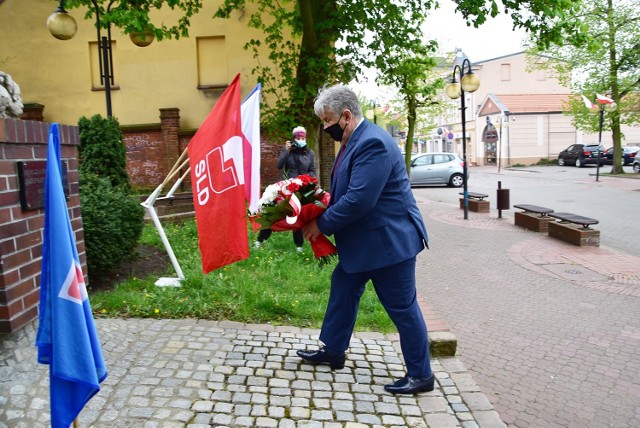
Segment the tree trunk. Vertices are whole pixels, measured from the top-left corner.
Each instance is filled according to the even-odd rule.
[[[415,96],[408,96],[407,101],[408,113],[407,111],[408,128],[406,137],[405,152],[405,164],[407,172],[407,175],[410,175],[410,166],[415,128],[417,104]]]
[[[329,186],[329,172],[335,156],[334,142],[322,130],[322,126],[313,111],[313,105],[319,89],[328,83],[326,79],[330,75],[327,69],[314,68],[305,66],[318,57],[327,57],[332,50],[338,33],[338,29],[325,29],[318,31],[315,23],[326,22],[331,10],[336,7],[334,1],[298,0],[303,29],[300,55],[296,73],[297,79],[291,98],[291,107],[298,123],[303,125],[308,131],[308,136],[317,135],[317,141],[308,140],[309,146],[317,152],[319,166],[318,170],[319,180],[322,187],[328,190]]]
[[[613,0],[607,0],[607,21],[609,33],[608,35],[609,43],[609,77],[611,88],[611,97],[619,106],[620,98],[620,94],[618,82],[618,70],[616,44],[616,31],[613,13]],[[614,152],[611,174],[624,174],[622,163],[621,132],[620,113],[617,109],[609,113],[610,117],[610,126],[612,133]]]

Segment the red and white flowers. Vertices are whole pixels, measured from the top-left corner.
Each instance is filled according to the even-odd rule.
[[[304,225],[316,218],[327,208],[331,195],[320,187],[316,178],[304,174],[292,179],[283,180],[267,186],[262,196],[258,202],[258,212],[252,213],[256,222],[263,228],[268,228],[274,231],[281,231],[301,229]],[[315,240],[310,242],[316,258],[322,258],[336,253],[335,245],[322,235]]]

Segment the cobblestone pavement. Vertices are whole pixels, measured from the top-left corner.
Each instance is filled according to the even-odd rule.
[[[446,428],[504,427],[499,416],[460,361],[454,357],[434,359],[433,366],[438,385],[433,392],[410,396],[394,396],[383,391],[384,385],[405,374],[396,335],[357,332],[351,342],[345,369],[332,371],[328,367],[303,364],[294,351],[317,345],[318,331],[266,325],[247,325],[239,323],[189,320],[117,319],[97,319],[96,323],[109,373],[99,393],[90,400],[78,419],[79,427],[351,427],[421,427]],[[37,364],[34,343],[35,329],[32,325],[0,341],[0,427],[45,427],[50,425],[48,379],[48,367]]]
[[[485,214],[470,212],[467,221],[457,205],[457,188],[454,203],[445,200],[443,188],[416,192],[427,223],[431,249],[420,256],[420,265],[430,267],[419,283],[419,290],[429,304],[447,322],[458,341],[458,356],[509,427],[639,427],[640,423],[640,320],[638,314],[640,291],[640,256],[612,247],[576,247],[535,232],[521,229],[513,225],[513,212],[504,212],[500,220],[495,210]],[[618,210],[620,222],[627,225],[626,231],[608,223],[600,223],[607,242],[625,242],[632,216],[623,221],[626,203],[614,199],[606,202]],[[629,192],[624,197],[639,197]],[[640,187],[639,181],[629,191]]]

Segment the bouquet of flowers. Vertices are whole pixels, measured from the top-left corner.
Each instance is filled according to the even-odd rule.
[[[301,229],[304,225],[316,218],[327,208],[331,195],[320,187],[316,178],[303,174],[295,178],[280,181],[267,187],[258,203],[258,212],[252,214],[256,215],[255,220],[262,228],[269,228],[275,231],[285,231]],[[315,257],[322,259],[337,253],[333,243],[323,235],[319,235],[316,240],[310,242]]]

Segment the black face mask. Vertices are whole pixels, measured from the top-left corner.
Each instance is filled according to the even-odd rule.
[[[341,114],[338,121],[334,124],[324,129],[325,132],[329,134],[332,139],[337,142],[341,142],[343,137],[344,132],[344,128],[340,128],[339,122],[342,116],[342,114]],[[346,124],[345,127],[346,129]]]

